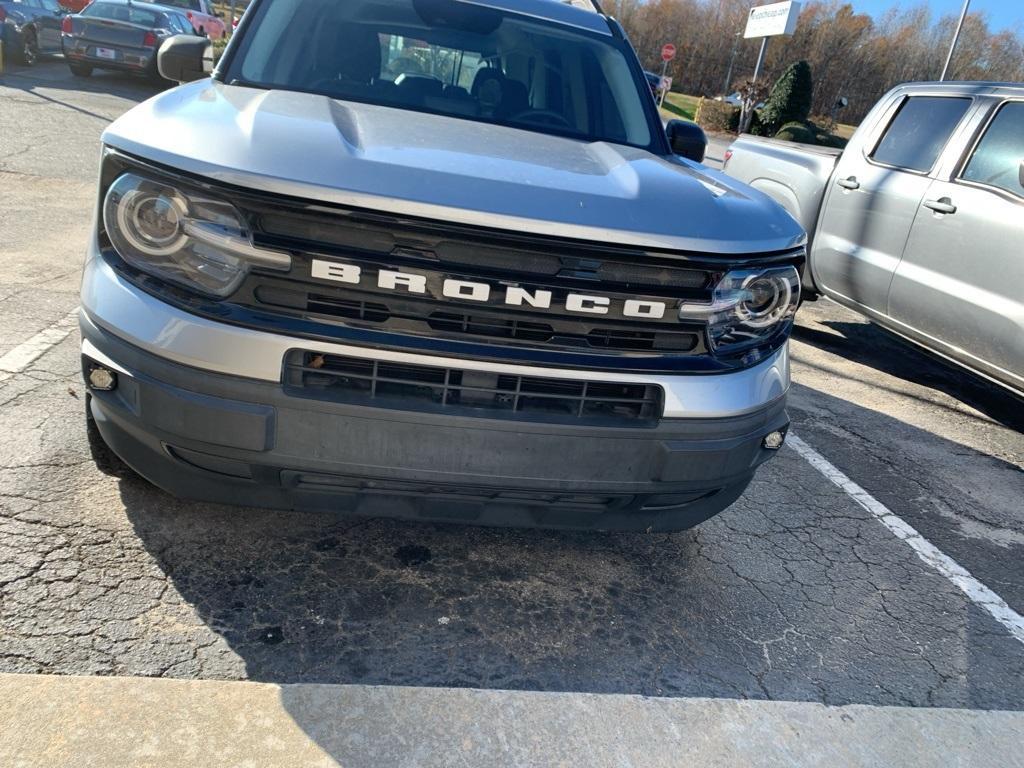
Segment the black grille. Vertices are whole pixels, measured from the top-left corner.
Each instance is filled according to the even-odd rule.
[[[458,338],[472,337],[502,339],[531,345],[585,348],[600,350],[691,354],[703,350],[700,331],[685,329],[682,323],[645,324],[639,321],[602,324],[598,321],[564,315],[540,316],[489,309],[472,312],[460,312],[458,304],[440,311],[435,302],[397,294],[373,294],[373,300],[361,298],[360,292],[318,285],[316,293],[300,290],[297,283],[268,275],[257,278],[265,284],[257,286],[252,297],[262,306],[279,307],[347,321],[359,321],[366,326],[403,333]],[[290,287],[277,287],[277,283],[287,283]],[[635,327],[652,329],[634,331]]]
[[[534,416],[545,422],[557,419],[635,426],[642,422],[654,423],[660,418],[663,408],[663,391],[654,385],[522,376],[464,369],[414,365],[318,353],[305,350],[292,350],[285,359],[284,384],[289,394],[346,403],[372,403],[377,406],[464,413],[470,415],[527,420]]]
[[[634,331],[602,328],[591,331],[586,339],[592,347],[625,350],[654,350],[680,352],[690,352],[698,345],[699,337],[693,333],[681,333],[665,331]]]
[[[548,341],[555,333],[551,325],[517,319],[495,318],[448,312],[436,312],[431,314],[427,321],[432,329],[453,333],[483,336],[495,338],[509,338],[536,341]]]

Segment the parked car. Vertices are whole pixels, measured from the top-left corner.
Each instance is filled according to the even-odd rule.
[[[61,27],[61,19],[65,12],[55,0],[0,0],[0,34],[4,43],[5,52],[14,56],[23,64],[31,66],[43,55],[60,53],[61,49],[60,33]]]
[[[488,0],[487,5],[441,0],[256,0],[212,77],[211,42],[173,38],[163,44],[159,60],[164,78],[195,81],[139,104],[105,129],[98,198],[100,211],[83,278],[81,328],[89,413],[103,440],[136,471],[173,494],[228,503],[505,525],[670,530],[692,526],[730,505],[785,440],[789,378],[787,340],[798,301],[805,235],[793,219],[768,198],[701,165],[707,141],[694,123],[661,120],[636,56],[619,23],[595,10],[546,0]]]
[[[60,5],[66,10],[71,13],[80,13],[92,0],[60,0]]]
[[[812,234],[804,285],[861,312],[883,326],[928,349],[1019,392],[1024,392],[1024,264],[1021,254],[1024,241],[1024,86],[1017,84],[973,83],[922,83],[899,86],[882,98],[860,125],[843,151],[743,136],[726,151],[726,172],[777,200]]]
[[[743,104],[743,99],[741,94],[737,91],[723,97],[716,97],[715,101],[722,101],[734,107],[742,108]],[[766,102],[760,101],[753,107],[757,110],[760,110],[764,108]]]
[[[63,54],[73,75],[88,78],[96,68],[133,72],[159,80],[156,54],[163,41],[175,35],[196,35],[191,24],[181,11],[175,8],[140,3],[129,0],[95,0],[79,14],[68,15],[63,18],[62,35]]]
[[[215,39],[225,38],[227,34],[227,28],[222,18],[222,14],[214,10],[209,0],[163,0],[162,5],[175,7],[183,11],[193,27],[199,35]],[[136,2],[145,2],[148,0],[136,0]]]

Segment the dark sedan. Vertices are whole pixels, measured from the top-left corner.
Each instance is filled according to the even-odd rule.
[[[159,81],[156,53],[163,41],[169,37],[181,34],[195,35],[192,25],[181,11],[175,8],[148,4],[142,6],[117,0],[95,0],[79,14],[65,16],[62,28],[63,52],[73,74],[82,77],[90,76],[95,68],[135,72]]]
[[[29,66],[33,65],[41,54],[58,54],[61,49],[60,31],[61,27],[61,18],[65,12],[58,4],[56,0],[0,0],[0,39],[4,41],[5,55],[12,55],[22,63]]]

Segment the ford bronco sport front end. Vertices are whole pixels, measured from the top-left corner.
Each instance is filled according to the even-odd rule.
[[[732,504],[786,435],[787,341],[798,300],[804,237],[796,222],[761,195],[673,152],[635,56],[617,23],[597,12],[549,0],[256,0],[212,76],[156,96],[120,118],[105,131],[96,232],[90,247],[82,291],[83,368],[90,391],[90,413],[107,445],[146,479],[178,496],[236,504],[509,525],[669,530],[692,526]]]

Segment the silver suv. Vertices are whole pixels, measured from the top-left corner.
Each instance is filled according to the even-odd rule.
[[[178,496],[237,504],[508,525],[668,530],[692,526],[730,505],[786,436],[787,341],[799,297],[805,234],[789,215],[762,195],[700,165],[706,141],[695,125],[674,121],[663,127],[637,59],[619,24],[595,10],[548,0],[255,0],[211,77],[202,77],[208,42],[185,37],[168,40],[159,53],[163,76],[191,82],[137,106],[105,131],[97,219],[82,290],[83,369],[90,391],[89,413],[104,441],[142,476]]]

